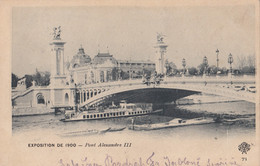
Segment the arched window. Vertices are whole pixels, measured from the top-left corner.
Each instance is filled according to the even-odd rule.
[[[38,94],[37,95],[37,104],[45,104],[45,100],[43,95],[40,93]]]
[[[112,72],[111,71],[107,71],[107,76],[106,80],[109,81],[113,79],[111,79],[112,77]]]
[[[85,74],[85,84],[87,84],[87,74]]]
[[[69,97],[67,92],[65,95],[65,104],[68,104],[69,102]]]
[[[74,68],[76,68],[80,66],[78,64],[74,64],[73,67]]]
[[[87,92],[87,97],[86,97],[88,101],[90,95],[88,90]]]
[[[94,77],[94,73],[95,72],[91,71],[91,82],[94,83],[95,82]]]
[[[84,90],[83,96],[83,100],[85,103],[86,99],[86,92]]]
[[[101,71],[100,74],[100,82],[104,82],[104,71]]]

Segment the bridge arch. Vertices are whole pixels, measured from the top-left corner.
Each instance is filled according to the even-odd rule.
[[[90,95],[89,92],[89,90],[87,90],[86,93],[86,100],[88,100]]]
[[[155,85],[148,86],[143,84],[144,83],[129,83],[124,86],[120,85],[113,86],[109,86],[105,88],[103,88],[101,93],[91,97],[86,102],[82,103],[81,107],[82,106],[87,105],[91,105],[102,102],[102,100],[106,100],[107,98],[111,98],[112,95],[114,99],[119,94],[121,94],[121,97],[124,97],[124,93],[130,93],[139,91],[143,93],[145,89],[150,89],[150,91],[153,91],[156,89],[163,91],[165,93],[169,93],[166,91],[170,91],[173,95],[180,95],[176,98],[172,98],[173,100],[179,98],[180,98],[196,93],[200,93],[200,92],[217,95],[224,96],[237,99],[240,100],[245,100],[251,102],[255,102],[255,94],[244,91],[238,92],[233,89],[229,88],[223,88],[222,85],[216,84],[211,84],[209,83],[205,84],[205,80],[199,84],[195,84],[193,83],[191,84],[183,81],[178,83],[172,82],[165,82],[155,86]],[[153,94],[152,92],[149,94],[149,90],[148,90],[146,95],[150,95]]]
[[[94,96],[98,95],[97,94],[97,89],[94,89]]]

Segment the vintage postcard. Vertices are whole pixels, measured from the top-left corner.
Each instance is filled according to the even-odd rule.
[[[0,48],[4,51],[1,57],[1,86],[1,127],[2,139],[0,165],[49,166],[244,166],[259,166],[259,88],[258,84],[259,80],[259,1],[203,1],[199,2],[179,1],[144,1],[140,2],[108,1],[71,2],[63,1],[50,2],[34,1],[14,2],[0,1],[2,18],[1,33],[2,39]]]

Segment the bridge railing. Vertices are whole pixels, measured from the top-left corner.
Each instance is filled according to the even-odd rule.
[[[206,76],[208,77],[168,77],[164,78],[164,81],[167,82],[183,82],[183,81],[191,83],[194,82],[194,83],[199,82],[205,82],[205,81],[209,83],[241,83],[241,84],[246,83],[250,83],[254,84],[255,82],[255,77],[222,77],[210,77]]]
[[[208,76],[205,77],[199,76],[188,77],[184,76],[186,77],[165,77],[162,79],[164,80],[159,83],[192,83],[196,84],[199,83],[206,84],[204,83],[215,84],[255,84],[255,77],[253,76],[241,77],[243,76],[231,77],[232,78],[225,76],[227,77],[221,76],[223,77],[210,76],[212,77]],[[86,89],[87,88],[94,88],[111,87],[120,86],[133,85],[143,83],[143,79],[130,79],[128,80],[121,80],[105,82],[101,83],[89,84],[79,86],[78,88]]]
[[[124,85],[129,84],[127,85],[134,84],[138,84],[142,82],[142,79],[134,79],[130,80],[124,80],[112,81],[100,83],[90,84],[83,85],[78,88],[91,88],[106,87],[110,87]]]

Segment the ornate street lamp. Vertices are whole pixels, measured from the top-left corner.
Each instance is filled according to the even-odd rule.
[[[216,50],[217,60],[216,58],[217,64],[217,71],[218,73],[219,64],[219,60],[218,56],[219,54],[219,50],[218,49]]]
[[[130,63],[130,68],[129,75],[131,81],[132,78],[132,63]]]
[[[204,74],[206,74],[206,72],[208,65],[208,61],[206,55],[203,59],[203,63],[205,67],[204,68]]]
[[[183,71],[183,76],[185,72],[186,62],[186,61],[183,57],[182,61]]]
[[[232,75],[232,68],[233,58],[231,52],[228,57],[228,62],[230,65],[230,75]]]

